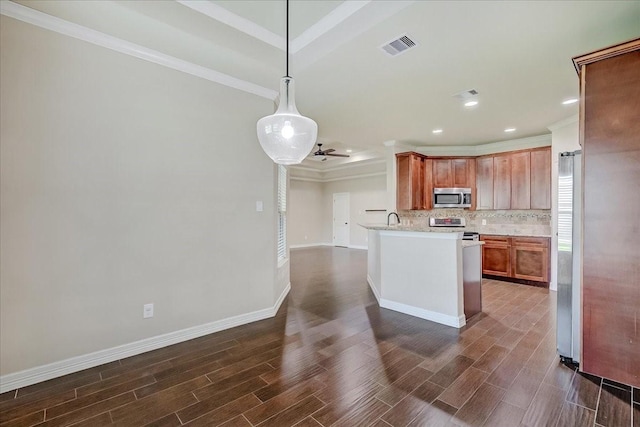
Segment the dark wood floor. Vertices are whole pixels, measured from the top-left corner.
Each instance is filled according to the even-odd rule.
[[[379,308],[366,283],[366,251],[324,247],[292,251],[292,291],[275,318],[228,330],[0,395],[0,426],[88,426],[113,425],[289,426],[482,426],[640,426],[640,404],[636,403],[632,414],[631,400],[640,401],[639,391],[581,374],[560,364],[555,352],[555,300],[546,289],[486,280],[483,284],[484,312],[460,330]]]

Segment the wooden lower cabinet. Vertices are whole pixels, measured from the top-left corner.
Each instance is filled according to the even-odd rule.
[[[480,240],[484,241],[482,258],[483,262],[482,271],[484,275],[498,276],[516,279],[547,283],[549,282],[549,253],[550,239],[542,237],[514,237],[491,235],[481,235]]]
[[[545,282],[549,281],[549,238],[517,238],[512,238],[511,253],[512,266],[511,277],[519,279]]]
[[[510,260],[511,258],[509,237],[497,236],[481,236],[481,240],[485,242],[482,252],[482,264],[483,274],[499,276],[509,277],[511,273],[511,265]]]

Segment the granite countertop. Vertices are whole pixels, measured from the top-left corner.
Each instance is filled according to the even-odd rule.
[[[497,235],[513,237],[543,237],[550,238],[550,234],[542,234],[534,232],[519,232],[507,230],[503,231],[489,230],[486,231],[472,227],[433,227],[421,225],[408,225],[400,224],[396,225],[376,224],[358,224],[366,229],[379,230],[402,231],[425,232],[439,232],[443,233],[462,232],[477,232],[486,235]]]
[[[462,240],[462,246],[463,248],[468,247],[484,245],[485,243],[484,241]]]
[[[461,227],[431,227],[427,226],[407,225],[400,224],[396,225],[376,224],[358,224],[361,226],[368,229],[376,230],[399,231],[425,232],[429,232],[433,233],[437,232],[446,233],[451,233],[456,232],[461,233],[465,231],[465,228]]]
[[[513,237],[534,237],[549,238],[552,236],[549,234],[544,234],[533,232],[524,232],[520,233],[514,232],[489,231],[483,231],[471,229],[465,229],[465,231],[474,231],[479,233],[482,235],[495,235]]]

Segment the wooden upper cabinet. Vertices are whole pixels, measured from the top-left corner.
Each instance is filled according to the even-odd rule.
[[[424,173],[425,175],[424,159],[420,157],[416,156],[411,156],[411,162],[413,163],[412,168],[413,171],[412,176],[412,194],[414,205],[413,209],[424,209]]]
[[[531,180],[530,151],[524,151],[511,154],[511,188],[510,209],[531,209],[530,199],[531,201]]]
[[[480,157],[476,159],[477,169],[477,209],[523,209],[550,209],[551,205],[550,195],[551,167],[550,146],[544,148],[505,153],[493,156]]]
[[[545,147],[545,148],[531,151],[531,209],[551,209],[551,147]]]
[[[453,187],[452,160],[448,159],[433,159],[433,184],[434,188],[449,188]]]
[[[423,209],[428,210],[432,209],[433,205],[433,187],[434,189],[433,180],[433,176],[432,172],[433,166],[433,160],[428,158],[424,158],[424,173],[423,196]]]
[[[481,157],[476,159],[477,176],[476,181],[477,188],[476,207],[479,210],[483,209],[488,210],[493,209],[493,196],[494,178],[493,180],[494,158],[491,156],[487,157]]]
[[[493,161],[493,209],[499,209],[503,210],[507,209],[511,209],[511,156],[507,154],[504,155],[494,156]]]
[[[476,163],[475,159],[451,159],[452,171],[452,183],[453,187],[464,188],[475,188],[476,173]]]
[[[414,210],[425,209],[425,157],[415,153],[400,153],[396,155],[397,177],[397,193],[396,208],[399,210]]]
[[[433,186],[436,188],[475,188],[475,159],[463,158],[457,159],[433,159]]]
[[[429,158],[421,154],[412,152],[397,154],[397,209],[406,210],[432,209],[432,198],[433,188],[470,188],[472,193],[472,205],[470,209],[500,210],[517,209],[550,209],[551,153],[550,146],[544,148],[503,153],[493,156],[484,156],[476,158]]]

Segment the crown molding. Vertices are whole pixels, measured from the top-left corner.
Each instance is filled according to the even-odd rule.
[[[318,178],[302,177],[298,177],[293,175],[289,175],[291,180],[303,181],[323,183],[330,182],[340,181],[344,180],[365,178],[379,176],[387,176],[386,170],[385,172],[381,172],[362,174],[356,174],[343,176],[339,177],[329,178]]]
[[[8,17],[99,46],[150,62],[232,88],[272,100],[279,94],[275,91],[258,85],[172,56],[109,35],[47,14],[13,2],[2,0],[0,4],[0,13]]]
[[[296,69],[301,70],[333,51],[343,44],[352,39],[415,2],[417,0],[396,0],[387,2],[368,0],[349,0],[343,2],[298,36],[290,41],[290,55],[297,54],[296,63]],[[246,19],[208,1],[188,0],[174,0],[179,3],[210,18],[223,23],[256,39],[282,50],[286,50],[286,42],[285,38],[268,30],[252,21]],[[341,27],[338,36],[323,37],[335,29]],[[349,25],[343,25],[348,19],[352,19]],[[311,48],[305,49],[312,44]]]
[[[323,35],[327,33],[371,2],[373,0],[354,0],[352,1],[345,1],[322,18],[317,22],[308,28],[291,42],[291,50],[294,54],[304,48]]]
[[[551,145],[551,134],[545,134],[536,136],[511,140],[489,143],[475,146],[477,155],[484,155],[503,152],[535,148],[543,147]]]
[[[386,163],[386,159],[382,158],[374,158],[361,161],[344,164],[340,164],[335,166],[322,169],[313,167],[313,165],[305,164],[299,164],[286,166],[290,170],[298,170],[311,172],[323,174],[332,172],[336,171],[352,169],[362,167],[367,167],[373,165]]]
[[[302,177],[298,177],[291,175],[290,176],[290,180],[301,181],[311,182],[315,182],[319,183],[326,182],[322,179],[316,178]]]
[[[242,17],[210,1],[194,0],[174,0],[178,3],[204,15],[227,25],[252,37],[277,48],[284,51],[286,47],[286,41],[284,37],[272,32],[250,20]]]
[[[356,167],[387,163],[385,159],[372,159],[370,160],[365,160],[360,162],[343,164],[333,167],[325,168],[327,169],[316,170],[324,173],[329,172],[355,168]]]
[[[537,136],[504,141],[495,142],[478,145],[468,146],[435,146],[431,147],[425,146],[419,147],[415,147],[414,151],[425,155],[450,156],[479,156],[503,152],[542,147],[551,145],[551,133]]]
[[[323,170],[316,169],[311,167],[298,165],[291,165],[287,166],[288,171],[289,170],[298,170],[314,172],[321,173],[322,171]]]
[[[576,114],[572,116],[548,126],[547,128],[551,131],[554,132],[561,128],[562,128],[570,124],[571,124],[575,123],[579,121],[579,116],[580,115]]]
[[[385,170],[384,172],[380,172],[361,174],[356,174],[338,177],[324,179],[323,182],[330,182],[346,180],[351,179],[356,179],[372,177],[381,176],[386,176],[387,174]]]
[[[284,51],[286,50],[286,38],[279,35],[254,22],[232,12],[212,2],[197,0],[174,0],[178,3],[210,18],[225,24],[254,38]],[[302,34],[290,41],[290,50],[293,55],[304,48],[323,35],[330,31],[371,2],[373,0],[355,0],[344,2],[332,10],[325,16],[308,28]]]

